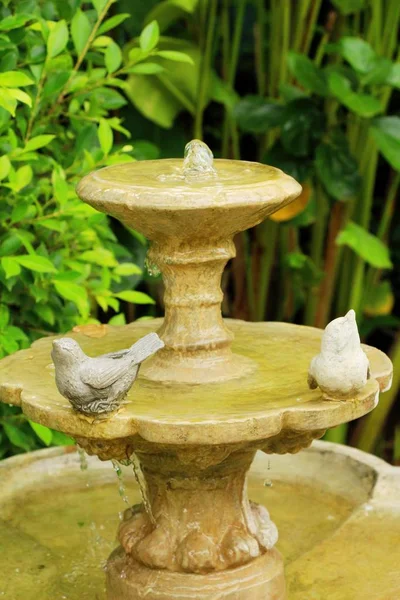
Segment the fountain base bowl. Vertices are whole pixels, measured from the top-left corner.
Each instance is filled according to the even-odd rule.
[[[286,600],[285,585],[283,559],[278,550],[273,549],[247,564],[237,568],[204,575],[155,570],[146,567],[128,557],[122,548],[117,548],[109,558],[107,566],[107,596],[108,600],[166,600],[173,598],[181,600],[216,600],[248,600]]]

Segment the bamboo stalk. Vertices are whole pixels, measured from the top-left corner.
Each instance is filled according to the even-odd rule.
[[[326,326],[330,313],[338,263],[338,248],[336,244],[336,239],[343,225],[346,215],[347,210],[345,203],[339,202],[335,202],[332,209],[328,229],[327,245],[325,263],[325,277],[322,283],[315,322],[315,326],[322,328]]]
[[[241,40],[243,31],[244,17],[247,0],[239,0],[232,43],[231,58],[227,65],[227,82],[230,87],[234,87],[235,80],[237,71]],[[222,155],[227,157],[228,153],[230,135],[233,139],[234,151],[235,155],[239,154],[239,143],[236,125],[232,119],[227,108],[226,107],[224,117],[222,145]],[[228,31],[226,35],[230,35]]]
[[[315,188],[316,198],[316,220],[313,226],[311,243],[310,256],[313,262],[319,270],[322,266],[325,236],[327,208],[327,201],[322,186],[318,183]],[[310,289],[309,292],[304,315],[304,323],[307,325],[313,325],[315,321],[318,300],[321,288],[321,283]]]
[[[207,25],[207,29],[204,54],[202,57],[199,73],[198,96],[198,100],[196,108],[194,127],[194,137],[198,139],[203,139],[203,116],[209,82],[208,74],[210,69],[215,28],[216,24],[217,0],[210,0],[210,4]]]
[[[268,295],[272,269],[274,261],[276,244],[278,231],[278,224],[268,219],[257,227],[256,234],[258,243],[262,250],[262,259],[260,267],[258,295],[256,305],[256,320],[261,321],[265,318],[268,300]]]

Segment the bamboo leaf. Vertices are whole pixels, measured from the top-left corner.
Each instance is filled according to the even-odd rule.
[[[329,88],[332,94],[344,105],[358,115],[364,117],[372,117],[383,111],[383,108],[380,101],[375,97],[369,94],[363,94],[355,92],[351,89],[351,82],[344,76],[337,72],[330,72],[328,76]]]
[[[371,45],[367,42],[360,38],[344,36],[340,40],[338,46],[341,56],[357,71],[364,74],[369,72],[374,66],[377,56]]]
[[[324,71],[316,66],[314,62],[305,55],[294,52],[289,52],[288,57],[288,63],[290,71],[304,88],[322,96],[326,96],[329,91]]]
[[[322,143],[316,148],[315,166],[318,176],[329,194],[338,201],[347,201],[356,195],[359,189],[360,179],[357,162],[349,152],[346,141],[337,137],[330,140],[330,143]]]
[[[393,266],[389,256],[389,251],[386,245],[376,237],[360,226],[355,223],[350,221],[346,226],[339,234],[336,240],[336,245],[344,245],[349,247],[366,262],[376,268],[385,269],[389,269]]]
[[[388,116],[375,119],[372,124],[371,133],[380,151],[392,167],[400,172],[400,117],[394,116]]]
[[[264,98],[260,96],[249,95],[239,101],[233,110],[233,116],[242,131],[253,133],[262,133],[273,127],[275,127],[281,124],[282,117],[284,110],[282,106],[273,101]]]
[[[337,8],[338,8],[343,15],[347,15],[361,11],[366,6],[366,0],[332,0],[332,4]]]

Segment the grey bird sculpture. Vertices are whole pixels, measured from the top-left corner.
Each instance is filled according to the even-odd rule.
[[[326,327],[322,337],[321,350],[319,354],[313,358],[310,364],[308,376],[308,384],[311,389],[320,388],[325,399],[345,399],[356,395],[365,385],[370,375],[368,358],[362,349],[356,321],[355,310],[350,310],[344,317],[340,317],[330,322]]]
[[[51,355],[55,366],[55,377],[57,388],[62,395],[67,398],[76,411],[85,415],[95,417],[116,411],[137,377],[140,365],[144,360],[162,348],[164,344],[156,333],[150,333],[131,346],[130,348],[92,358],[87,356],[76,341],[71,338],[62,338],[54,341]]]

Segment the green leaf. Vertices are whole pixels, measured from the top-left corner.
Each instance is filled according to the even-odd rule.
[[[140,275],[142,274],[142,269],[137,265],[133,263],[121,263],[115,268],[114,273],[117,275],[121,276]]]
[[[32,100],[30,96],[26,93],[18,88],[14,89],[12,88],[8,88],[8,93],[17,100],[31,107],[32,105]]]
[[[100,15],[107,4],[107,1],[109,0],[91,0],[93,5],[95,8],[98,15]]]
[[[7,87],[19,87],[33,85],[34,81],[29,77],[25,73],[17,71],[10,71],[6,72],[0,73],[0,86]]]
[[[377,56],[371,45],[367,42],[357,37],[349,37],[345,36],[340,39],[338,46],[341,56],[357,71],[364,74],[372,69]]]
[[[74,445],[75,441],[64,433],[57,431],[52,431],[52,444],[57,446]]]
[[[18,342],[17,342],[8,335],[6,335],[0,334],[0,351],[3,350],[6,354],[11,354],[19,350],[19,346]]]
[[[138,291],[122,291],[114,295],[121,300],[131,303],[138,304],[155,304],[155,301],[149,296],[145,293]]]
[[[6,423],[5,422],[3,426],[6,435],[9,440],[13,445],[26,451],[30,451],[32,448],[32,442],[30,438],[26,434],[23,430],[13,425]]]
[[[22,14],[10,15],[0,21],[0,31],[10,31],[14,29],[18,29],[24,26],[26,22],[35,18],[31,15],[20,13]]]
[[[4,304],[0,304],[0,330],[4,330],[7,325],[8,325],[10,317],[10,313],[8,307]]]
[[[193,59],[188,55],[182,52],[177,51],[161,50],[157,52],[157,56],[170,60],[177,62],[187,63],[193,65],[194,63]]]
[[[388,75],[386,79],[386,83],[400,89],[400,63],[395,63],[393,64],[392,64]]]
[[[260,96],[254,96],[250,95],[243,98],[233,109],[233,116],[236,120],[239,127],[242,131],[253,133],[261,133],[265,132],[269,129],[280,125],[282,117],[284,111],[284,107],[272,101],[266,99]]]
[[[381,153],[393,168],[400,171],[400,117],[394,116],[376,118],[372,123],[371,133]]]
[[[366,0],[332,0],[332,4],[337,8],[338,8],[343,15],[347,15],[358,12],[365,8]]]
[[[119,313],[111,318],[108,322],[109,325],[118,326],[125,325],[126,323],[126,319],[124,314],[123,313]]]
[[[108,19],[99,27],[98,31],[98,35],[101,35],[114,28],[132,16],[128,13],[120,13],[122,14],[117,14],[113,16]]]
[[[18,192],[25,187],[31,182],[33,175],[32,169],[29,165],[25,165],[18,169],[13,177],[9,176],[10,182],[10,186],[13,190]]]
[[[298,157],[305,157],[313,152],[314,146],[321,138],[325,130],[325,116],[316,104],[310,98],[299,98],[289,103],[284,109],[281,119],[282,119],[281,140],[282,145],[287,152]]]
[[[19,275],[21,271],[21,268],[16,259],[12,257],[2,257],[1,260],[1,264],[3,268],[5,273],[6,279]]]
[[[68,184],[65,180],[63,171],[59,168],[55,168],[52,173],[52,182],[54,194],[55,198],[62,204],[66,202],[68,198],[68,190],[69,192]]]
[[[53,273],[57,271],[52,262],[47,258],[42,256],[36,255],[23,255],[19,256],[13,257],[21,266],[32,271],[43,273]]]
[[[328,143],[321,143],[316,150],[315,166],[319,178],[330,195],[337,200],[342,201],[346,201],[355,196],[359,189],[360,180],[357,162],[350,153],[345,139],[334,138]]]
[[[46,446],[50,446],[51,442],[52,444],[53,433],[50,429],[38,423],[29,420],[28,422],[35,433],[38,437]]]
[[[105,64],[108,72],[111,73],[115,72],[121,64],[122,60],[122,54],[120,48],[114,41],[107,46],[105,53]]]
[[[77,307],[80,313],[83,317],[87,317],[89,313],[89,306],[87,292],[85,288],[78,285],[72,282],[67,282],[54,280],[54,286],[57,292],[65,299],[74,303]]]
[[[55,316],[54,312],[50,306],[43,304],[36,304],[34,310],[34,311],[42,320],[51,325],[54,325],[55,321]]]
[[[98,129],[98,136],[101,148],[104,154],[108,155],[112,148],[113,144],[113,133],[112,129],[108,123],[105,119],[101,119]]]
[[[55,135],[49,134],[40,135],[35,137],[28,140],[24,147],[23,152],[33,151],[48,145],[55,137]]]
[[[140,35],[139,41],[140,43],[140,47],[144,52],[148,53],[155,48],[159,40],[159,27],[157,21],[154,20],[146,26],[143,30]]]
[[[11,168],[11,164],[9,159],[7,155],[4,155],[0,157],[0,181],[1,181],[6,178],[9,173]]]
[[[67,44],[69,35],[68,34],[68,28],[65,20],[59,20],[56,24],[51,30],[48,37],[47,42],[47,53],[49,58],[53,58],[61,53],[65,48]]]
[[[383,269],[389,269],[393,266],[389,256],[389,251],[386,245],[376,237],[354,222],[350,221],[346,226],[339,234],[336,240],[336,245],[344,245],[349,247],[366,262],[376,268]]]
[[[322,96],[326,96],[329,90],[324,72],[319,68],[305,55],[294,52],[289,52],[288,57],[288,63],[290,71],[304,88]]]
[[[85,12],[78,8],[71,22],[71,34],[75,49],[78,55],[80,55],[85,47],[88,39],[92,30],[92,27],[88,18]]]
[[[371,117],[383,111],[383,108],[378,98],[368,94],[363,94],[357,93],[352,90],[350,81],[344,76],[337,72],[330,72],[328,76],[329,87],[332,94],[343,104],[358,115],[364,117]]]
[[[88,262],[92,264],[96,264],[103,267],[116,267],[118,263],[117,262],[112,252],[111,251],[101,247],[92,250],[86,251],[79,255],[78,259],[84,262]]]
[[[0,107],[3,108],[7,111],[13,116],[15,116],[15,112],[17,104],[17,100],[16,99],[9,90],[4,88],[2,90],[0,87]]]
[[[145,62],[133,66],[127,69],[127,72],[132,73],[142,74],[146,74],[150,75],[160,73],[165,71],[164,67],[156,63],[150,62]]]

